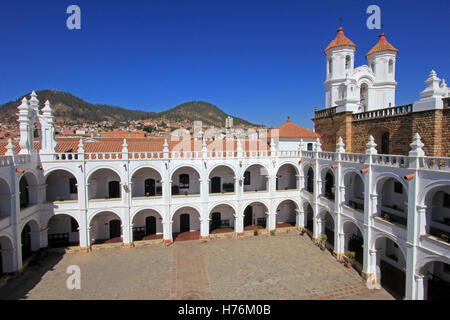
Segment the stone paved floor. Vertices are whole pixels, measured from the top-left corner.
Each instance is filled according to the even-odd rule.
[[[208,242],[194,241],[179,242],[169,247],[157,244],[128,249],[122,248],[111,248],[94,251],[88,254],[72,253],[63,254],[52,253],[37,265],[28,267],[22,276],[11,280],[0,290],[0,299],[203,299],[394,299],[384,290],[368,290],[360,277],[355,270],[346,268],[332,257],[328,251],[323,252],[316,247],[307,236],[301,237],[295,232],[273,236],[264,236],[214,240]],[[81,290],[67,290],[66,285],[67,276],[66,270],[69,265],[78,265],[81,269]]]

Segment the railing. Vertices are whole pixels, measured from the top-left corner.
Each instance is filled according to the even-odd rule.
[[[353,120],[361,120],[378,118],[395,116],[398,115],[403,115],[412,112],[413,108],[413,104],[406,104],[408,105],[404,105],[393,107],[382,109],[375,110],[359,113],[357,113],[353,114]]]
[[[399,168],[408,168],[417,161],[418,168],[431,170],[450,171],[450,158],[442,157],[414,157],[399,155],[380,154],[370,155],[359,153],[347,153],[304,151],[279,151],[271,152],[267,150],[256,150],[252,151],[244,151],[240,152],[232,151],[172,151],[167,153],[161,152],[131,152],[127,153],[117,152],[95,153],[59,153],[53,154],[53,161],[68,161],[93,160],[121,160],[127,157],[131,160],[139,160],[150,159],[154,160],[175,159],[209,159],[256,158],[266,158],[270,157],[279,158],[302,158],[310,160],[315,159],[323,160],[332,162],[336,161],[340,158],[342,162],[347,162],[361,164],[366,162],[369,156],[373,165],[396,167]],[[6,156],[0,157],[0,167],[30,161],[30,155],[17,155],[14,160],[12,156]]]
[[[315,118],[321,118],[330,116],[336,113],[336,108],[338,107],[330,107],[332,108],[328,108],[320,110],[316,110],[315,113]]]
[[[378,154],[372,156],[373,163],[380,165],[391,166],[402,168],[407,168],[409,165],[409,157],[405,156],[397,155]]]

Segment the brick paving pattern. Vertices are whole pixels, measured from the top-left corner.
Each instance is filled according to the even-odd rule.
[[[332,257],[328,251],[323,252],[306,236],[300,237],[297,232],[282,233],[276,235],[252,236],[234,239],[222,239],[207,241],[181,241],[167,247],[161,244],[138,246],[132,249],[116,247],[93,251],[87,254],[73,253],[50,253],[48,257],[41,259],[38,265],[28,267],[22,276],[9,280],[5,286],[0,288],[0,299],[258,299],[394,299],[384,289],[376,290],[367,289],[362,279],[355,270],[346,268]],[[68,265],[78,265],[81,270],[81,290],[67,290],[66,281],[69,276],[66,272]]]

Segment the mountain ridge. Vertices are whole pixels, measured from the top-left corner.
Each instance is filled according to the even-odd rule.
[[[134,120],[150,120],[159,119],[167,121],[179,121],[188,120],[192,122],[198,120],[208,125],[212,125],[220,127],[224,126],[226,117],[231,116],[215,105],[208,102],[200,101],[189,101],[160,112],[155,112],[131,109],[107,104],[94,104],[86,101],[68,92],[56,90],[45,89],[36,92],[40,103],[40,109],[46,100],[50,101],[57,124],[77,124],[85,122],[99,122],[103,121],[124,122]],[[0,122],[12,124],[17,122],[17,108],[24,97],[29,98],[31,93],[19,97],[16,101],[10,101],[0,105]],[[258,126],[243,119],[232,116],[235,125],[245,125]]]

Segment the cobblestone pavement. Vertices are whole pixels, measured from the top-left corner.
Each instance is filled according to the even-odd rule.
[[[112,248],[97,250],[87,254],[73,253],[62,254],[54,253],[39,261],[39,265],[29,266],[22,276],[9,280],[7,284],[0,289],[0,299],[394,299],[384,290],[369,290],[355,270],[346,268],[332,257],[328,251],[322,252],[307,236],[301,237],[295,232],[273,236],[263,236],[214,240],[208,242],[194,241],[180,242],[168,247],[159,244],[137,247],[131,249],[119,248]],[[78,265],[81,270],[81,290],[67,290],[66,281],[69,276],[66,272],[68,265]]]

